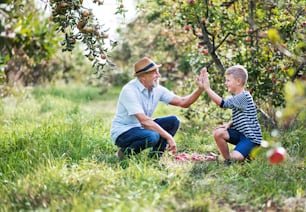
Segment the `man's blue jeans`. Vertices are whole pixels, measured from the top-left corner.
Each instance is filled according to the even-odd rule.
[[[165,150],[167,143],[166,139],[162,138],[156,131],[146,129],[139,127],[135,127],[121,134],[117,139],[115,143],[118,147],[120,147],[125,155],[138,154],[143,150],[147,148],[152,148],[150,155],[158,154],[160,157]],[[173,136],[175,135],[180,125],[180,120],[175,116],[169,116],[165,117],[157,118],[154,121],[159,125],[166,131]]]

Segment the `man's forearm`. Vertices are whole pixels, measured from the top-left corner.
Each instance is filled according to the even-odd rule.
[[[183,107],[186,108],[190,106],[192,104],[197,100],[204,90],[205,89],[199,88],[197,88],[197,89],[193,91],[190,95],[183,97],[185,101],[184,102]]]
[[[160,134],[161,137],[168,140],[168,139],[172,137],[171,135],[153,120],[149,118],[141,122],[141,125],[145,128],[149,130],[151,130],[155,131]]]

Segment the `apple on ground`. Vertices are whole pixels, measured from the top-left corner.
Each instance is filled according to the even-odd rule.
[[[287,155],[286,150],[282,147],[278,147],[274,148],[270,153],[269,151],[269,160],[270,164],[278,164],[285,160],[285,159]]]

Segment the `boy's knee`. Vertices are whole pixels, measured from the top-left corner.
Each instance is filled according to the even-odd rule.
[[[213,133],[214,138],[218,138],[222,137],[223,138],[224,137],[226,132],[228,132],[223,128],[218,128],[214,130]]]

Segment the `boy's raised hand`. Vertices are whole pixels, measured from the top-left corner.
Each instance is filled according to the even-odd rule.
[[[204,67],[201,69],[201,73],[200,78],[201,79],[205,90],[209,88],[210,88],[209,76],[208,71],[207,73],[207,69],[208,68]]]
[[[204,66],[201,70],[201,76],[204,76],[208,74],[206,66],[205,68]]]

